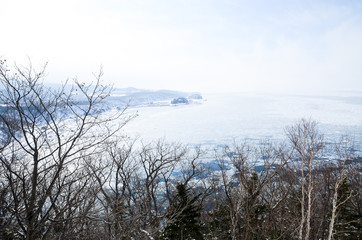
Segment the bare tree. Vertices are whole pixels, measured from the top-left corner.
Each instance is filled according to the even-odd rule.
[[[102,210],[100,217],[102,217],[102,223],[105,227],[104,231],[108,239],[128,239],[132,237],[139,237],[139,228],[140,214],[139,210],[136,206],[135,199],[137,199],[137,192],[136,185],[134,184],[137,172],[139,166],[133,148],[134,142],[125,141],[122,139],[118,139],[107,144],[102,156],[98,156],[102,161],[92,161],[92,159],[86,160],[87,167],[99,189],[99,193],[96,193],[98,200],[98,205],[100,205]]]
[[[138,155],[141,169],[140,178],[143,183],[142,188],[143,195],[142,200],[143,209],[145,209],[142,230],[149,232],[152,236],[156,235],[159,230],[161,220],[164,219],[170,196],[167,197],[167,193],[171,193],[170,189],[165,189],[170,187],[170,179],[176,168],[186,156],[188,150],[186,146],[170,144],[165,143],[162,139],[154,144],[147,144],[143,145]],[[166,192],[166,196],[162,198],[163,192]]]
[[[301,189],[300,206],[301,204],[301,217],[299,226],[298,239],[302,240],[304,235],[305,240],[309,239],[310,234],[312,211],[313,202],[314,198],[313,194],[314,190],[314,169],[319,158],[324,145],[323,135],[318,130],[316,121],[302,119],[300,122],[292,126],[286,128],[286,133],[292,148],[295,153],[295,158],[301,166],[297,172],[300,183]]]
[[[332,207],[327,239],[329,240],[333,239],[334,229],[335,224],[338,213],[338,209],[348,201],[355,193],[351,190],[348,195],[343,198],[339,195],[340,189],[347,180],[350,177],[358,173],[358,170],[353,162],[355,158],[352,151],[353,147],[348,139],[342,139],[341,144],[336,144],[337,163],[334,167],[336,168],[335,173],[335,177],[333,187]]]
[[[132,238],[141,239],[147,239],[156,238],[162,231],[165,226],[172,221],[172,218],[166,218],[167,211],[174,198],[174,194],[176,187],[178,181],[190,182],[198,173],[197,169],[197,160],[200,154],[198,150],[192,154],[188,147],[180,144],[172,143],[166,143],[163,139],[158,141],[146,144],[139,142],[134,142],[128,143],[122,140],[109,143],[103,156],[102,161],[97,162],[91,161],[87,162],[88,167],[99,187],[100,187],[99,202],[103,209],[104,214],[103,223],[106,227],[108,239],[128,239]],[[181,172],[176,176],[176,169]]]
[[[102,105],[112,89],[101,85],[102,70],[95,78],[95,82],[90,85],[84,84],[76,80],[70,90],[66,88],[67,83],[58,90],[47,89],[42,83],[45,73],[45,67],[38,72],[29,64],[29,68],[22,68],[15,66],[14,70],[9,70],[5,60],[0,61],[0,81],[3,86],[0,96],[1,105],[5,106],[0,118],[9,137],[8,143],[1,153],[1,169],[5,172],[2,177],[8,184],[9,192],[6,196],[11,203],[11,217],[17,229],[14,234],[19,237],[27,239],[43,239],[58,223],[69,221],[74,215],[68,215],[66,220],[66,212],[74,205],[76,200],[81,201],[83,199],[78,197],[80,191],[87,185],[88,173],[84,171],[82,161],[98,151],[101,144],[115,135],[130,118],[125,116],[123,111],[110,115],[101,114]]]
[[[280,194],[276,192],[276,181],[287,160],[280,148],[276,148],[270,142],[262,142],[256,147],[252,147],[248,144],[237,145],[232,148],[227,147],[223,155],[218,160],[220,171],[220,177],[226,200],[229,210],[231,224],[231,235],[232,239],[252,239],[257,236],[267,238],[269,233],[265,221],[267,216],[271,214],[280,204],[284,199],[287,193]]]

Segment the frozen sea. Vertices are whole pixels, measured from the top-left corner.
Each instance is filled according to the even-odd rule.
[[[139,116],[125,126],[124,133],[131,137],[137,137],[146,142],[162,138],[168,141],[195,145],[214,146],[218,145],[231,144],[235,141],[261,141],[267,139],[281,141],[285,138],[285,127],[294,124],[302,118],[310,118],[318,122],[321,131],[329,141],[336,141],[342,136],[347,135],[355,139],[357,151],[361,151],[362,147],[362,92],[341,92],[336,94],[312,95],[264,94],[236,93],[203,94],[203,100],[199,103],[195,103],[184,105],[146,106],[130,109],[129,111],[138,111]]]

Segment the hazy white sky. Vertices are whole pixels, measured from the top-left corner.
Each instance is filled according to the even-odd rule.
[[[338,90],[343,89],[362,90],[362,1],[358,0],[266,0],[262,1],[252,0],[246,1],[238,0],[93,0],[0,0],[2,9],[0,16],[1,27],[0,48],[0,56],[12,62],[24,63],[28,56],[32,59],[33,65],[38,66],[48,61],[48,81],[59,82],[68,78],[77,77],[82,81],[87,81],[92,78],[92,72],[97,72],[100,65],[103,65],[106,81],[115,83],[117,87],[133,87],[153,89],[171,89],[191,91],[283,91]]]

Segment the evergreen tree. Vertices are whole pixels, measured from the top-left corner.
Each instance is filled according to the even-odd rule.
[[[230,240],[232,239],[231,232],[231,222],[229,212],[230,212],[229,207],[225,204],[223,204],[217,208],[214,209],[208,213],[208,217],[210,220],[206,223],[208,228],[207,231],[208,238],[206,239],[217,239]]]
[[[337,223],[335,228],[335,232],[334,237],[337,239],[361,239],[362,228],[361,223],[361,209],[353,206],[360,205],[360,201],[353,203],[353,199],[351,199],[341,206],[338,212]],[[352,195],[351,192],[354,186],[346,179],[342,184],[342,186],[338,189],[339,193],[339,197],[338,202],[342,202],[346,200],[348,196]],[[360,199],[360,196],[355,194],[355,197]]]
[[[182,240],[202,240],[203,236],[201,232],[201,227],[199,222],[200,212],[200,207],[196,206],[196,202],[199,196],[191,197],[190,188],[187,188],[185,184],[181,183],[177,185],[177,194],[174,200],[173,204],[171,204],[170,211],[167,215],[167,217],[170,222],[166,227],[164,231],[161,235],[160,239],[167,240],[177,239]]]

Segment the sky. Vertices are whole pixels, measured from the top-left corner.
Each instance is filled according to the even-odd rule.
[[[34,67],[40,67],[47,61],[46,81],[56,83],[64,82],[67,78],[87,82],[94,80],[93,73],[97,73],[102,65],[104,73],[103,80],[117,87],[134,87],[148,89],[169,89],[185,91],[210,92],[247,92],[260,91],[289,93],[346,90],[362,91],[362,1],[358,0],[248,0],[73,0],[0,0],[2,8],[0,16],[1,29],[0,46],[0,57],[20,66],[26,66],[29,58]]]

